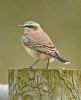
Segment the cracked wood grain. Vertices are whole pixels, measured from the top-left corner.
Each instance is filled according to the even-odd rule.
[[[9,72],[9,94],[10,100],[81,100],[81,70],[75,70],[59,69],[60,70],[52,69],[31,69],[33,70],[25,69],[10,69]]]

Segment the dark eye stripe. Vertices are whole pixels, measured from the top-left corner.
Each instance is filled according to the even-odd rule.
[[[30,25],[28,26],[24,26],[27,27],[37,29],[37,26]]]

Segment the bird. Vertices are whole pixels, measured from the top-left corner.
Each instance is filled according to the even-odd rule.
[[[22,25],[17,25],[23,28],[24,30],[24,34],[22,36],[22,43],[25,49],[28,53],[28,54],[32,56],[32,57],[37,59],[36,62],[35,62],[28,68],[31,68],[41,60],[46,61],[47,61],[47,65],[46,68],[48,68],[50,62],[54,61],[54,59],[56,59],[64,63],[65,64],[69,64],[70,62],[63,57],[61,55],[58,51],[56,47],[49,36],[48,35],[43,29],[40,24],[34,21],[28,21],[26,22]]]

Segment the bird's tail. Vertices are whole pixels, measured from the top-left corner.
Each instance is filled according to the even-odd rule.
[[[70,62],[64,58],[58,53],[56,52],[54,52],[50,55],[64,63],[65,64],[69,64]]]

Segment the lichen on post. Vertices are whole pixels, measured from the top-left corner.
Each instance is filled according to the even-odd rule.
[[[81,100],[81,70],[75,70],[59,69],[9,69],[9,94],[10,100]]]

